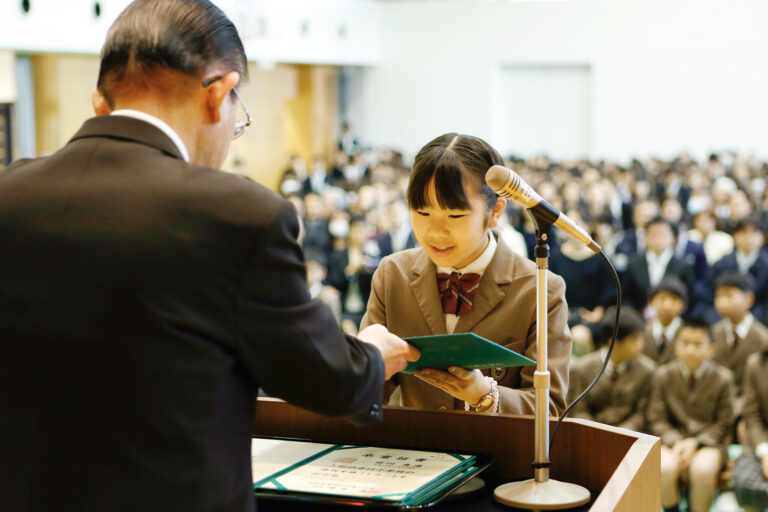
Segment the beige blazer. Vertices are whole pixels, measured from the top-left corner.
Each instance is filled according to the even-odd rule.
[[[478,295],[474,298],[472,311],[459,319],[454,332],[473,332],[536,361],[536,265],[529,260],[513,253],[505,243],[499,243],[493,258],[480,280]],[[385,325],[390,331],[402,337],[446,334],[445,318],[437,288],[436,267],[421,247],[393,254],[383,259],[374,274],[367,310],[361,322],[361,328],[377,323]],[[571,339],[567,324],[568,310],[565,299],[565,284],[563,278],[548,272],[548,369],[551,374],[550,413],[557,416],[564,410],[568,383],[568,367],[571,350]],[[532,366],[509,368],[493,374],[500,386],[500,412],[516,414],[534,414],[533,374],[536,368]],[[424,409],[464,409],[464,403],[411,375],[399,374],[393,377],[392,386],[399,384],[403,405]]]
[[[650,393],[651,377],[656,366],[653,360],[640,353],[637,360],[628,362],[626,368],[613,380],[607,371],[591,390],[572,410],[569,416],[587,419],[640,432],[644,430],[646,409]],[[568,401],[570,403],[585,390],[598,374],[603,364],[603,351],[599,350],[585,355],[571,365]]]
[[[768,442],[768,378],[768,349],[748,356],[746,364],[744,387],[744,407],[742,415],[746,425],[748,434],[747,445],[753,449],[760,443]]]
[[[660,353],[656,340],[653,336],[653,330],[651,325],[649,324],[646,328],[644,335],[644,343],[643,354],[650,358],[658,365],[663,365],[675,359],[674,344],[674,338],[668,340],[663,350]]]
[[[746,361],[749,356],[768,347],[768,329],[755,318],[745,339],[741,340],[735,351],[727,342],[725,325],[722,320],[711,328],[716,350],[713,360],[730,369],[734,375],[737,395],[742,395]]]
[[[706,370],[697,380],[692,391],[682,372],[679,360],[675,360],[657,368],[653,378],[652,390],[647,412],[647,420],[652,434],[659,436],[664,445],[670,446],[680,439],[695,437],[702,445],[725,448],[730,440],[730,434],[734,419],[733,411],[734,385],[732,371],[712,361],[708,361]]]

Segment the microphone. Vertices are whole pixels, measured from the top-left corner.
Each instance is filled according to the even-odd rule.
[[[600,253],[602,249],[589,235],[585,230],[564,214],[560,212],[537,193],[513,170],[499,165],[494,165],[486,173],[486,182],[499,196],[510,199],[530,210],[533,216],[559,228],[573,236],[596,253]]]

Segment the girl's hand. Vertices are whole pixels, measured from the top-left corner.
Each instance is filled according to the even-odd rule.
[[[491,386],[486,380],[479,369],[471,370],[456,366],[450,366],[447,371],[439,369],[429,368],[418,369],[413,373],[416,377],[444,391],[457,399],[462,400],[470,404],[477,404],[481,398],[491,392]]]

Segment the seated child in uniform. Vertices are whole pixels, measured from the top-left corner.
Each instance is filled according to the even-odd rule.
[[[713,360],[730,369],[734,375],[736,390],[735,415],[739,416],[743,408],[743,394],[742,389],[747,358],[752,354],[768,347],[768,329],[749,312],[754,302],[754,279],[748,274],[741,274],[737,272],[720,274],[715,283],[715,306],[722,319],[711,328],[715,344],[715,353]]]
[[[690,484],[690,509],[694,512],[707,512],[710,508],[728,444],[733,421],[733,402],[734,386],[732,372],[713,361],[714,345],[708,324],[704,320],[689,319],[679,328],[675,341],[675,360],[657,368],[653,378],[652,390],[647,412],[647,418],[651,433],[661,438],[661,476],[662,506],[667,510],[676,510],[679,498],[678,486],[680,477],[687,477]]]
[[[768,381],[765,377],[768,373],[768,347],[749,356],[747,360],[743,385],[744,393],[744,405],[742,420],[746,427],[746,438],[744,442],[744,455],[737,460],[733,470],[733,488],[740,505],[750,511],[768,508]]]
[[[569,416],[583,418],[636,431],[643,431],[645,424],[645,416],[652,373],[656,365],[651,359],[641,353],[644,344],[643,333],[645,324],[638,311],[626,306],[621,308],[616,341],[606,371],[591,391],[572,410]],[[580,358],[571,365],[568,399],[570,404],[594,380],[603,364],[614,328],[616,307],[610,307],[606,311],[599,325],[596,339],[602,348]]]
[[[646,328],[644,354],[660,365],[664,364],[674,359],[674,350],[673,341],[682,321],[682,313],[686,310],[688,295],[685,285],[677,277],[667,276],[655,287],[649,292],[649,302],[656,316]]]
[[[498,152],[480,138],[449,132],[429,142],[416,156],[407,192],[413,232],[421,247],[395,253],[383,259],[374,274],[371,294],[361,328],[379,322],[401,337],[471,332],[536,360],[536,264],[517,254],[489,231],[498,221],[507,203],[485,183],[485,174],[491,166],[505,164]],[[399,385],[402,405],[426,409],[452,409],[519,414],[534,414],[533,366],[497,369],[489,373],[453,366],[447,369],[419,369],[414,375],[398,374],[390,381],[389,392]],[[568,383],[568,363],[571,351],[571,340],[567,324],[568,313],[563,279],[549,272],[548,283],[548,367],[551,374],[550,413],[558,416],[564,409]]]

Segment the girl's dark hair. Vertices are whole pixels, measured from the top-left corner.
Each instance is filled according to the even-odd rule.
[[[466,191],[467,185],[471,183],[476,191],[484,197],[489,208],[493,207],[498,197],[485,181],[485,173],[492,165],[504,165],[504,160],[494,148],[480,138],[454,133],[447,133],[436,138],[424,146],[416,156],[407,191],[408,207],[413,210],[423,208],[429,205],[427,193],[429,183],[434,178],[437,201],[440,208],[463,210],[472,209]]]
[[[214,63],[221,63],[226,70],[239,72],[243,80],[247,78],[247,61],[243,45],[235,26],[220,9],[207,0],[134,0],[118,17],[111,27],[101,53],[98,89],[111,107],[113,99],[113,88],[125,79],[128,72],[134,70],[146,75],[158,70],[172,70],[202,80],[207,68]]]

